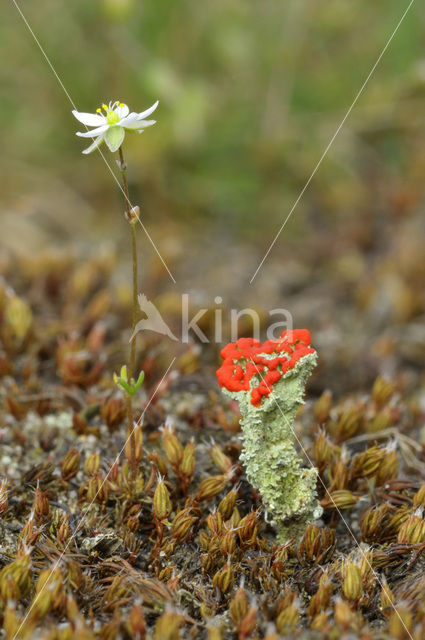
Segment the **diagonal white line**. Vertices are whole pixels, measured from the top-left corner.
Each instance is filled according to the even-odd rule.
[[[118,462],[135,429],[140,425],[147,410],[152,402],[160,387],[175,361],[176,357],[173,358],[165,373],[156,387],[154,392],[149,399],[139,419],[134,425],[122,448],[119,452],[95,495],[81,517],[73,533],[50,572],[45,582],[40,590],[37,594],[23,619],[20,624],[12,640],[16,640],[21,629],[25,623],[33,608],[50,580],[51,577],[59,565],[62,559],[85,519],[87,514],[92,506],[103,487],[109,476],[115,463]]]
[[[404,12],[390,37],[367,76],[363,84],[354,99],[352,103],[328,144],[296,200],[265,254],[250,280],[250,285],[257,275],[291,216],[300,201],[330,149],[339,133],[364,90],[378,65],[396,34],[415,0],[410,0],[409,4]]]
[[[33,38],[46,61],[68,99],[74,110],[78,110],[74,102],[55,69],[52,63],[41,44],[16,1],[17,0],[12,0],[13,3]],[[177,284],[175,279],[146,228],[138,216],[138,221],[162,263],[174,284]],[[123,188],[116,176],[101,149],[98,147],[97,149],[124,197],[127,201],[127,198]],[[86,131],[88,131],[88,129],[85,125]],[[130,208],[133,208],[131,204],[130,202]]]
[[[375,578],[381,589],[385,589],[377,574],[370,563],[365,553],[361,547],[351,528],[337,506],[320,475],[318,473],[317,475],[327,495],[333,504],[341,519],[358,548],[362,556]],[[291,430],[293,435],[306,458],[313,469],[316,470],[316,468],[292,426],[289,422],[282,410],[274,395],[272,395],[273,400],[287,425]],[[413,640],[413,638],[394,604],[391,601],[391,605],[401,622],[411,640]],[[256,364],[251,358],[250,360],[255,367],[259,376],[264,383],[270,393],[272,393],[272,391],[262,375]]]

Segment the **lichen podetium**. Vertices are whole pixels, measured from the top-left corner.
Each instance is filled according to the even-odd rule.
[[[317,353],[310,345],[310,333],[305,330],[284,331],[279,341],[269,340],[262,344],[257,339],[241,338],[235,343],[228,344],[221,352],[224,361],[216,375],[224,393],[240,403],[243,450],[241,458],[245,465],[248,480],[261,494],[272,523],[277,527],[279,539],[283,541],[291,537],[300,535],[308,522],[319,517],[322,511],[317,499],[316,490],[317,470],[313,468],[304,468],[294,445],[293,425],[298,407],[302,403],[307,380],[317,362]]]

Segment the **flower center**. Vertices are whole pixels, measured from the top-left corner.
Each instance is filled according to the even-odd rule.
[[[115,101],[114,103],[110,102],[109,105],[103,104],[102,107],[97,109],[97,113],[101,114],[103,109],[105,113],[108,124],[113,125],[118,123],[120,119],[120,115],[115,109],[117,106],[124,107],[124,103],[120,103],[120,101]]]
[[[108,109],[106,116],[108,123],[112,125],[118,123],[120,118],[118,114],[115,110],[111,109]]]

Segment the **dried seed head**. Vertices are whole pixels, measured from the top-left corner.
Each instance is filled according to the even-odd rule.
[[[227,563],[219,570],[215,574],[212,581],[213,587],[218,588],[222,593],[226,593],[233,587],[234,581],[234,571],[232,566],[229,562],[225,562]]]
[[[315,404],[313,408],[314,415],[318,423],[321,424],[325,423],[329,418],[332,405],[332,394],[329,390],[325,390],[319,399]]]
[[[203,480],[200,484],[199,490],[196,496],[197,501],[209,500],[219,494],[226,486],[228,482],[228,475],[219,475],[217,476],[212,476]]]
[[[351,491],[347,490],[338,490],[327,493],[325,497],[321,502],[322,507],[325,509],[340,509],[340,510],[353,508],[359,500],[359,497],[355,496]]]
[[[92,476],[96,475],[98,473],[100,464],[100,456],[98,452],[92,452],[86,459],[84,465],[84,470],[87,475]]]
[[[39,522],[44,521],[48,519],[50,515],[50,504],[46,494],[38,488],[35,491],[34,502],[33,509],[35,518]]]
[[[321,528],[313,524],[309,524],[300,543],[299,552],[300,559],[304,560],[308,564],[321,564],[329,560],[333,553],[336,545],[335,534],[335,529]]]
[[[348,488],[349,482],[349,477],[350,475],[346,460],[346,456],[342,455],[342,456],[336,463],[331,466],[328,473],[331,480],[331,484],[329,488],[330,491],[340,490]]]
[[[298,608],[295,603],[292,603],[283,608],[280,612],[276,620],[276,628],[278,632],[283,635],[287,635],[294,632],[299,620],[299,615]]]
[[[383,461],[386,455],[386,450],[375,445],[365,451],[355,456],[352,463],[352,477],[370,477],[375,475]]]
[[[393,534],[398,533],[402,525],[409,517],[412,514],[411,509],[405,506],[402,506],[395,511],[390,519],[388,523],[387,528],[388,533]]]
[[[209,453],[213,462],[223,474],[227,474],[231,472],[233,464],[231,459],[220,449],[216,443],[213,443],[209,449]]]
[[[29,592],[31,588],[32,578],[31,562],[29,553],[26,553],[4,567],[0,572],[0,598],[4,604],[11,600],[18,601],[26,596]]]
[[[375,482],[377,486],[381,486],[393,478],[397,477],[399,470],[399,466],[397,454],[396,449],[396,442],[394,442],[389,444],[386,448],[386,453],[375,475]]]
[[[360,429],[363,420],[361,408],[351,408],[342,413],[335,427],[335,434],[339,442],[349,439]]]
[[[154,640],[178,640],[180,636],[179,628],[184,624],[184,617],[175,611],[169,610],[163,613],[158,619],[155,626],[154,636]]]
[[[116,430],[119,425],[125,420],[126,410],[124,399],[120,396],[112,396],[112,397],[103,402],[100,409],[101,418],[103,419],[111,433]]]
[[[322,474],[324,470],[334,457],[334,450],[335,448],[328,438],[326,433],[324,430],[320,429],[317,435],[314,440],[313,449],[314,458],[320,474]]]
[[[418,508],[401,526],[398,533],[397,540],[400,543],[405,543],[416,544],[425,542],[425,522],[423,518],[423,512],[422,508]]]
[[[143,640],[146,636],[146,626],[142,607],[138,603],[134,604],[129,613],[126,620],[125,625],[126,630],[131,638],[134,640]]]
[[[61,468],[62,478],[66,481],[68,481],[77,474],[79,469],[81,457],[81,453],[75,449],[70,449],[62,461]]]
[[[110,486],[108,480],[101,474],[99,473],[88,480],[86,497],[89,502],[97,501],[99,504],[103,504],[107,502],[109,496]]]
[[[360,568],[351,561],[347,561],[342,564],[341,571],[343,579],[343,591],[346,598],[353,602],[359,601],[363,595],[363,586]]]
[[[190,442],[186,444],[183,453],[183,455],[179,470],[182,475],[188,478],[192,479],[195,469],[195,446],[194,442]]]
[[[401,604],[397,604],[397,608],[391,612],[387,628],[390,637],[396,640],[407,640],[412,637],[413,625],[413,620],[411,612],[406,605]]]
[[[219,627],[215,625],[209,625],[207,628],[207,640],[222,640],[223,636],[220,627]]]
[[[245,616],[248,610],[248,599],[244,590],[242,587],[239,587],[234,597],[231,601],[229,607],[229,611],[230,617],[236,627],[238,627],[240,623]]]
[[[390,608],[391,610],[395,601],[395,597],[389,587],[387,582],[384,577],[381,583],[382,585],[381,590],[380,603],[381,609],[385,616],[390,613]]]
[[[6,512],[8,508],[8,484],[7,479],[5,479],[0,482],[0,517],[2,517]]]
[[[257,625],[257,617],[258,611],[257,606],[251,605],[248,610],[245,616],[242,620],[239,625],[238,632],[238,640],[245,640],[251,636],[255,630]]]
[[[417,492],[414,496],[413,499],[413,506],[416,508],[420,507],[424,507],[425,509],[425,483]]]
[[[157,453],[156,452],[152,452],[148,454],[148,458],[151,463],[156,466],[156,468],[159,474],[163,477],[167,477],[168,475],[168,471],[166,462],[164,458]]]
[[[153,499],[153,509],[154,515],[157,520],[162,521],[167,520],[170,515],[172,511],[172,505],[169,492],[165,482],[160,481],[156,487]]]
[[[365,511],[360,523],[363,540],[370,543],[379,541],[385,529],[384,522],[388,519],[388,514],[391,508],[387,502],[380,505],[371,507]]]
[[[174,472],[177,473],[181,462],[183,457],[183,448],[179,440],[175,434],[170,428],[166,427],[163,431],[163,449],[167,459],[169,462]]]
[[[207,525],[211,533],[215,536],[221,535],[224,526],[223,519],[219,511],[212,511],[207,517]]]
[[[316,593],[311,599],[308,609],[308,615],[312,617],[316,617],[318,613],[325,610],[329,606],[331,597],[333,590],[333,586],[327,574],[323,573],[320,579],[319,587]]]
[[[382,376],[378,376],[374,383],[371,395],[372,399],[379,408],[380,408],[387,404],[393,395],[395,390],[392,382]]]
[[[177,514],[174,519],[171,525],[170,533],[172,537],[177,541],[175,542],[181,543],[186,540],[189,535],[191,529],[194,524],[197,520],[197,518],[190,515],[191,509],[187,508]]]
[[[252,511],[240,520],[238,527],[238,533],[240,540],[241,544],[245,547],[253,546],[256,544],[258,532],[258,527],[257,512]]]
[[[236,538],[234,532],[230,529],[222,538],[220,544],[220,549],[225,557],[233,556],[236,548]]]
[[[218,511],[226,522],[232,515],[234,509],[236,505],[237,495],[237,491],[233,488],[221,501],[218,507]]]

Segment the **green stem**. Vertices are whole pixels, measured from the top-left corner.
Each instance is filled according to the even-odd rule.
[[[132,325],[132,335],[134,333],[138,318],[138,262],[135,223],[138,218],[134,219],[129,194],[126,172],[127,166],[125,162],[122,147],[119,148],[120,167],[122,178],[125,198],[126,210],[126,216],[130,226],[132,250],[132,300],[133,304]],[[130,448],[131,456],[130,465],[132,477],[135,478],[137,473],[136,454],[136,448],[133,424],[133,414],[131,398],[128,394],[127,399],[127,408],[128,428],[130,439]],[[128,373],[128,378],[130,381],[134,374],[136,350],[136,343],[134,335],[130,344],[130,355]]]

